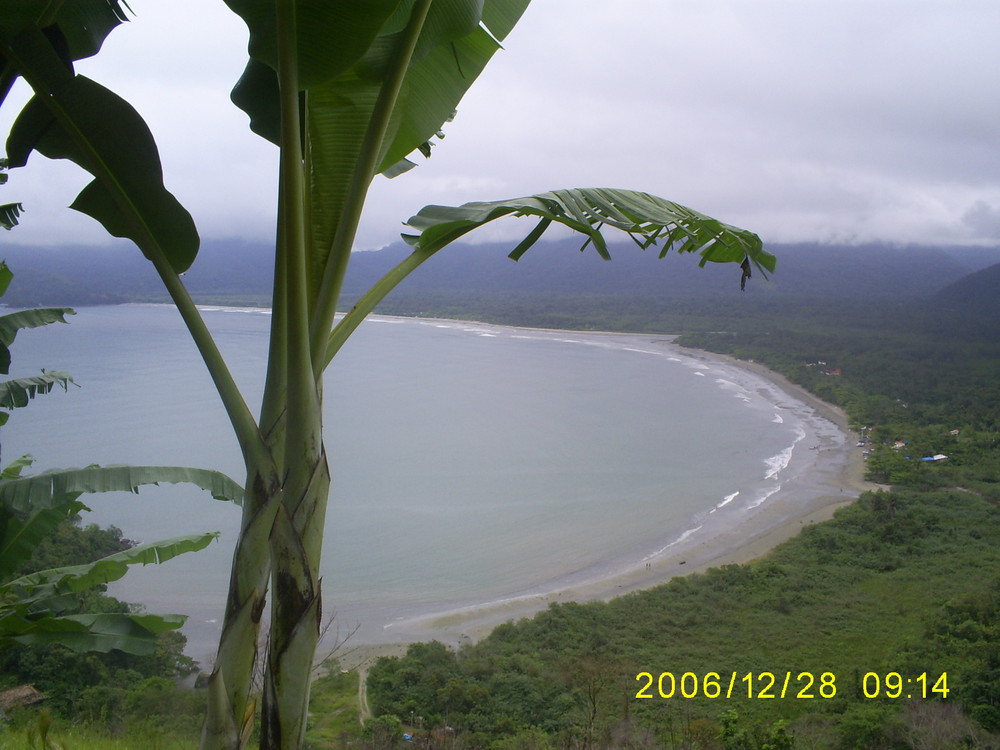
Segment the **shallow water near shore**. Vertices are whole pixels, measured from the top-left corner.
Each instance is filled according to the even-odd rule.
[[[325,614],[336,614],[331,632],[357,629],[356,644],[395,640],[423,617],[520,597],[542,596],[627,570],[641,568],[767,507],[814,470],[820,452],[843,449],[844,433],[756,373],[670,345],[668,337],[539,331],[458,322],[376,317],[364,323],[325,377],[327,446],[333,483],[323,570]],[[21,333],[13,349],[14,377],[37,372],[38,367],[70,370],[81,388],[46,396],[14,415],[2,433],[4,462],[24,453],[36,455],[36,470],[94,463],[176,464],[218,468],[242,480],[238,450],[207,375],[173,308],[154,304],[82,309],[70,324]],[[131,572],[111,593],[155,611],[188,613],[189,654],[207,663],[217,640],[240,509],[181,486],[144,488],[140,494],[84,497],[93,510],[84,521],[118,525],[128,537],[140,541],[220,529],[222,540],[207,551]],[[257,408],[262,387],[269,314],[262,310],[207,308],[203,312],[252,408]]]

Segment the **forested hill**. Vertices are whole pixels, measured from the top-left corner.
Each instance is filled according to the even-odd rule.
[[[644,252],[630,242],[611,247],[612,262],[603,261],[591,248],[580,254],[580,240],[572,239],[536,245],[517,264],[505,257],[509,247],[502,245],[458,246],[448,248],[418,270],[399,292],[467,292],[571,294],[586,293],[692,296],[727,294],[738,289],[740,272],[733,264],[709,264],[699,269],[696,257],[671,254],[659,260],[655,247]],[[750,293],[841,297],[912,296],[931,293],[977,269],[982,257],[971,253],[967,258],[947,248],[878,246],[771,245],[767,248],[778,257],[778,270],[766,283],[756,273],[747,288]],[[394,246],[375,253],[362,253],[352,261],[356,292],[369,285],[378,271],[404,256],[404,246]],[[1000,248],[996,249],[992,262],[1000,262]]]
[[[454,245],[424,265],[391,294],[379,311],[403,314],[443,314],[454,308],[482,307],[486,311],[502,303],[608,299],[613,298],[639,300],[732,297],[739,289],[739,270],[732,264],[698,267],[695,258],[671,255],[660,261],[654,248],[644,252],[629,242],[612,247],[613,262],[604,262],[591,248],[581,254],[576,237],[536,245],[517,264],[506,257],[509,245]],[[776,297],[879,299],[931,296],[968,275],[1000,261],[1000,248],[962,249],[918,246],[801,244],[768,246],[779,259],[777,273],[766,281],[755,273],[745,295]],[[111,248],[31,248],[6,243],[1,252],[18,276],[5,301],[12,305],[78,305],[167,300],[154,273],[138,253],[124,244]],[[185,280],[197,300],[238,304],[264,304],[268,298],[272,271],[267,245],[232,241],[207,241]],[[356,253],[345,286],[345,301],[349,303],[409,251],[403,242],[382,250]]]
[[[942,306],[958,309],[969,309],[986,312],[996,313],[1000,312],[1000,262],[980,271],[970,274],[947,286],[937,294],[936,299]]]

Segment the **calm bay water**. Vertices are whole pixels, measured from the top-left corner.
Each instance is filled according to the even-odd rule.
[[[386,627],[399,618],[554,588],[640,562],[671,544],[714,511],[736,512],[766,501],[793,468],[792,455],[807,431],[799,411],[782,405],[774,387],[743,370],[688,356],[658,337],[544,332],[455,322],[378,318],[365,322],[326,375],[326,432],[333,484],[323,568],[325,609],[334,611],[341,632],[359,626],[358,641],[380,640]],[[15,377],[47,369],[69,370],[81,387],[43,397],[14,415],[1,436],[4,463],[25,452],[36,456],[35,470],[97,463],[172,464],[218,468],[242,480],[239,452],[208,377],[173,308],[151,304],[81,309],[70,323],[21,333],[12,349]],[[111,593],[157,611],[187,613],[190,655],[207,661],[218,633],[239,509],[184,487],[168,486],[84,499],[94,510],[84,521],[118,525],[132,539],[144,541],[209,530],[221,530],[223,539],[204,552],[131,572]],[[258,310],[205,309],[205,316],[254,410],[262,388],[269,314]]]

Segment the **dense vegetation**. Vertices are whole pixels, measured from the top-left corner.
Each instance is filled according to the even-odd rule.
[[[169,727],[169,733],[196,737],[203,700],[178,688],[177,680],[193,672],[197,665],[183,653],[186,640],[177,630],[159,635],[156,651],[150,655],[132,655],[115,650],[108,653],[80,653],[58,646],[11,646],[0,650],[0,690],[30,683],[46,697],[44,707],[49,714],[76,722],[98,725],[103,732],[141,731],[159,734]],[[31,559],[17,574],[24,575],[35,571],[90,562],[133,546],[116,527],[102,529],[93,524],[81,526],[79,516],[65,520],[55,533],[38,547]],[[104,585],[76,595],[76,601],[66,612],[128,612],[131,606],[106,594]],[[12,711],[8,718],[18,727],[34,728],[30,710]]]
[[[163,750],[190,748],[197,743],[204,711],[204,692],[191,688],[198,665],[183,653],[186,640],[178,630],[159,635],[159,643],[153,655],[140,656],[114,651],[107,653],[76,653],[66,648],[17,646],[0,650],[0,692],[19,685],[31,684],[46,697],[42,703],[0,711],[0,748],[56,748],[137,750],[154,747]],[[307,736],[311,747],[341,746],[360,740],[357,673],[334,670],[314,682],[311,709],[314,717]],[[103,529],[93,524],[82,525],[78,516],[65,521],[53,536],[43,542],[18,574],[95,560],[132,545],[115,526]],[[132,606],[105,594],[103,585],[80,595],[74,609],[81,612],[128,611]]]
[[[958,310],[924,301],[779,300],[745,302],[738,314],[704,306],[688,321],[682,343],[765,363],[825,399],[843,406],[869,445],[870,478],[893,485],[892,491],[868,493],[827,523],[813,526],[762,560],[746,566],[727,566],[605,603],[555,605],[533,619],[501,626],[482,642],[453,653],[440,644],[415,644],[402,659],[382,659],[370,672],[368,687],[372,709],[464,748],[922,748],[993,747],[1000,741],[1000,513],[1000,409],[1000,322],[970,300]],[[762,672],[776,675],[775,695],[790,674],[787,696],[805,689],[813,699],[761,698],[768,679]],[[667,671],[678,681],[673,699],[659,698],[659,675]],[[704,693],[726,692],[732,679],[731,698],[706,698]],[[934,462],[920,460],[939,453],[949,458]]]
[[[533,619],[499,627],[482,643],[455,653],[438,644],[414,644],[404,659],[382,661],[370,674],[368,688],[374,711],[407,718],[418,715],[431,727],[451,726],[462,731],[462,747],[524,747],[528,736],[541,732],[552,747],[755,747],[759,744],[717,741],[724,726],[754,736],[772,736],[783,719],[802,747],[901,746],[927,720],[949,710],[934,700],[944,694],[982,724],[959,716],[948,719],[949,731],[974,737],[1000,729],[995,680],[1000,526],[994,507],[970,493],[899,493],[872,494],[839,513],[836,522],[814,526],[758,564],[718,568],[607,603],[556,605]],[[928,700],[885,699],[885,676],[893,671],[913,679],[926,672]],[[883,676],[882,699],[865,699],[863,680],[868,671]],[[658,676],[670,671],[678,682],[674,699],[659,698]],[[786,672],[792,674],[787,694],[811,697],[779,699]],[[763,672],[772,672],[777,679],[768,699]],[[730,700],[724,697],[734,672],[737,678]],[[712,700],[711,672],[722,694]],[[823,673],[835,675],[830,688],[822,688]],[[685,672],[696,674],[697,682],[680,683]],[[922,688],[912,683],[904,692],[916,695]],[[983,579],[963,573],[982,570]],[[683,688],[695,698],[679,698]],[[943,672],[948,678],[933,690]]]

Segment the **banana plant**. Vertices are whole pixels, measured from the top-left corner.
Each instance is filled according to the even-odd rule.
[[[53,471],[31,476],[21,476],[22,470],[32,462],[25,456],[6,467],[0,476],[0,649],[13,645],[61,645],[77,651],[108,651],[115,649],[136,654],[153,653],[159,633],[180,627],[186,618],[180,615],[122,613],[74,614],[77,593],[120,579],[131,565],[163,563],[180,554],[201,550],[218,537],[218,532],[184,536],[133,547],[91,563],[45,570],[11,578],[30,558],[36,547],[62,522],[88,509],[78,498],[86,492],[111,491],[138,491],[139,486],[164,482],[187,482],[211,491],[219,499],[239,501],[243,488],[221,473],[172,467],[99,467]]]
[[[139,654],[153,653],[159,632],[180,627],[186,618],[178,615],[101,613],[74,614],[78,592],[122,578],[130,565],[162,563],[179,554],[202,549],[219,536],[215,533],[204,533],[140,545],[87,564],[16,575],[30,559],[38,544],[61,523],[88,508],[78,499],[85,493],[116,491],[137,492],[140,486],[164,482],[192,484],[209,491],[218,499],[240,502],[243,487],[216,471],[171,467],[127,466],[91,466],[81,469],[56,470],[29,476],[21,474],[33,461],[24,455],[0,472],[0,649],[13,645],[60,645],[79,651],[107,651],[114,649]],[[9,347],[20,330],[64,321],[69,308],[41,308],[0,315],[0,372],[8,374],[10,363]],[[39,376],[0,381],[0,407],[7,409],[25,406],[34,396],[50,392],[54,386],[74,382],[68,373],[44,372]],[[14,274],[0,260],[0,297],[4,294]],[[0,426],[6,422],[10,413],[0,410]]]
[[[526,9],[529,0],[227,0],[249,29],[249,62],[231,97],[249,116],[251,129],[279,148],[278,201],[270,341],[263,401],[255,417],[248,408],[179,277],[198,253],[198,237],[189,215],[165,188],[154,139],[132,106],[99,84],[73,72],[72,61],[93,53],[123,16],[116,0],[49,2],[41,13],[28,2],[0,11],[0,83],[21,75],[36,92],[13,126],[7,145],[11,167],[23,165],[31,152],[74,161],[94,177],[72,206],[96,219],[113,235],[130,238],[157,270],[206,362],[243,452],[246,471],[242,524],[235,550],[222,634],[209,686],[209,704],[202,747],[237,749],[248,743],[257,707],[250,685],[267,591],[272,591],[262,703],[261,748],[302,748],[311,671],[323,607],[318,572],[330,483],[321,417],[324,370],[367,313],[415,268],[464,234],[502,217],[534,217],[534,226],[510,253],[516,261],[555,223],[584,234],[584,246],[610,258],[603,229],[621,230],[643,249],[658,245],[661,258],[670,250],[698,255],[700,262],[732,262],[741,266],[744,283],[752,267],[772,271],[775,263],[757,236],[656,196],[620,189],[573,189],[454,207],[428,206],[409,219],[406,236],[413,253],[383,278],[336,324],[335,313],[366,195],[376,175],[400,175],[413,165],[407,157],[417,151],[429,154],[431,142]]]

